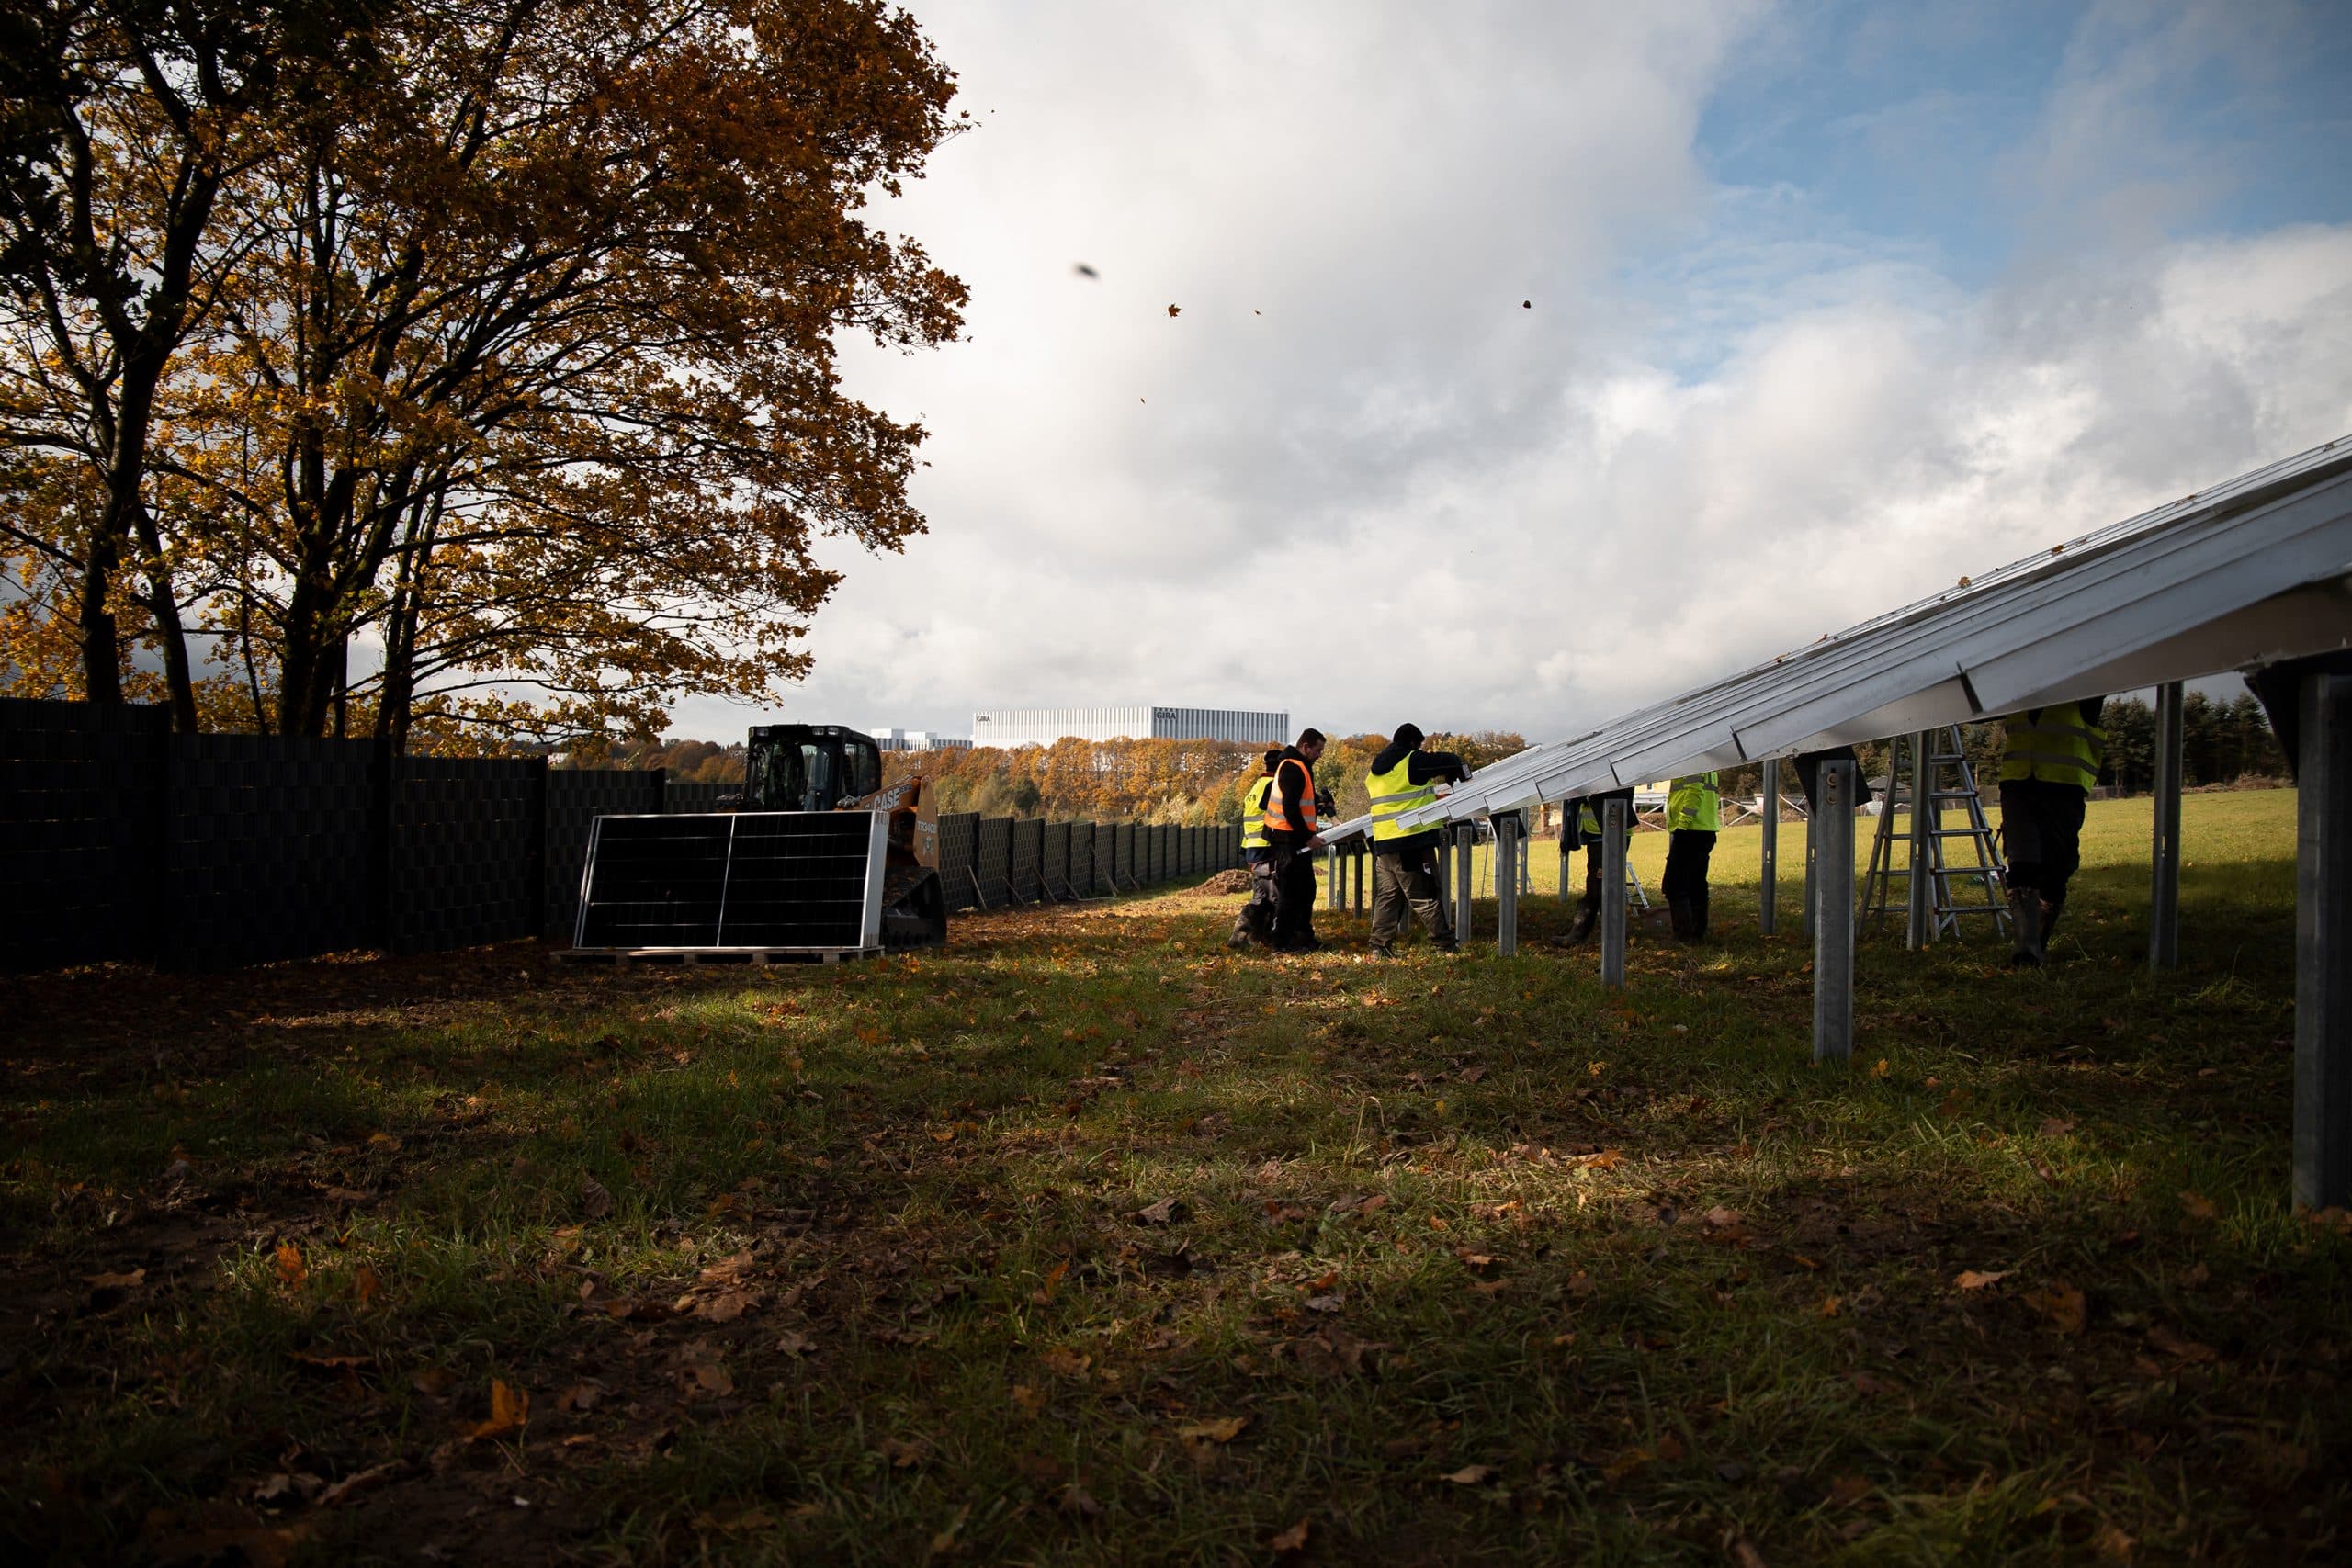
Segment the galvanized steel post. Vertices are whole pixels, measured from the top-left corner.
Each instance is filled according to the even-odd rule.
[[[1850,1059],[1853,1046],[1854,807],[1858,769],[1854,761],[1824,761],[1817,776],[1816,805],[1809,833],[1815,851],[1813,917],[1815,960],[1814,1059],[1843,1062]]]
[[[2178,960],[2178,898],[2184,714],[2182,683],[2176,681],[2157,689],[2152,872],[2152,890],[2148,960],[2152,971],[2176,967]]]
[[[1759,933],[1768,936],[1775,933],[1777,921],[1777,859],[1780,808],[1779,782],[1780,759],[1766,759],[1761,767],[1762,801],[1759,912]],[[1566,881],[1564,874],[1562,897],[1566,898]]]
[[[1574,843],[1569,826],[1572,819],[1570,813],[1577,808],[1573,802],[1564,806],[1560,833],[1557,841],[1558,879],[1557,898],[1563,906],[1570,902],[1571,863],[1574,852]]]
[[[1495,819],[1496,885],[1498,896],[1498,953],[1502,956],[1511,956],[1517,953],[1517,919],[1520,881],[1518,818],[1507,814]]]
[[[1335,913],[1341,908],[1340,896],[1339,846],[1327,844],[1324,849],[1325,873],[1325,905],[1327,911]]]
[[[2304,676],[2299,695],[2300,736],[2293,1157],[2294,1200],[2313,1210],[2352,1205],[2352,967],[2344,955],[2352,949],[2352,674],[2315,673]]]
[[[1626,878],[1627,801],[1614,797],[1605,803],[1601,820],[1603,854],[1601,980],[1606,987],[1622,989],[1625,983],[1626,927],[1627,923]]]
[[[1935,910],[1933,869],[1935,844],[1931,833],[1939,824],[1933,799],[1933,765],[1929,762],[1931,737],[1924,730],[1908,737],[1912,754],[1908,882],[1907,886],[1906,949],[1917,951],[1931,943],[1934,936]]]
[[[1456,829],[1456,853],[1454,866],[1456,905],[1453,922],[1457,942],[1467,942],[1473,930],[1472,914],[1476,837],[1476,829],[1475,822],[1464,822]]]

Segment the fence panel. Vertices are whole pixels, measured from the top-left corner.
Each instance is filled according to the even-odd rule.
[[[546,774],[542,937],[567,946],[573,941],[589,832],[594,818],[603,815],[654,815],[662,811],[662,780],[659,773],[625,770],[555,769]]]
[[[1087,823],[1068,824],[1068,852],[1067,880],[1069,890],[1082,897],[1097,891],[1094,872],[1094,852],[1096,830],[1093,825]]]
[[[169,925],[164,934],[163,959],[172,968],[209,969],[303,957],[376,945],[382,940],[390,749],[371,740],[322,740],[272,736],[201,735],[174,737],[165,774],[170,807],[164,859]]]
[[[1043,826],[1042,874],[1046,897],[1056,898],[1063,897],[1068,885],[1070,843],[1072,837],[1070,824],[1047,822]]]
[[[164,810],[163,763],[170,723],[166,709],[141,705],[103,711],[79,703],[0,698],[0,970],[30,970],[110,960],[139,962],[155,958],[163,925],[161,898]]]
[[[1115,876],[1118,825],[1097,823],[1094,829],[1093,862],[1092,865],[1093,882],[1090,891],[1104,894],[1114,894],[1118,890]]]
[[[718,796],[729,787],[715,783],[688,782],[670,778],[662,772],[662,805],[660,809],[666,814],[689,814],[710,813],[718,810]]]
[[[992,907],[1009,902],[1009,874],[1012,818],[983,818],[978,821],[975,869],[986,902]]]
[[[1023,900],[1035,902],[1044,897],[1039,870],[1044,826],[1043,819],[1015,819],[1011,823],[1009,880],[1015,894]]]
[[[395,762],[385,942],[395,952],[435,951],[529,936],[544,930],[547,765],[538,760],[408,757]]]
[[[938,868],[947,908],[952,911],[977,908],[972,877],[977,864],[977,830],[979,818],[976,813],[942,814],[937,819]]]

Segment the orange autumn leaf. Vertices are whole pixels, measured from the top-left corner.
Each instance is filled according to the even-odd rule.
[[[502,1380],[492,1380],[490,1414],[489,1419],[469,1426],[464,1433],[467,1440],[498,1438],[518,1430],[526,1423],[530,1401],[527,1391],[517,1390]]]
[[[1231,1443],[1245,1429],[1250,1418],[1247,1416],[1235,1416],[1185,1425],[1178,1429],[1178,1437],[1188,1442],[1213,1442],[1220,1444]]]
[[[275,1256],[277,1272],[280,1282],[291,1289],[299,1289],[306,1282],[309,1273],[308,1266],[300,1249],[291,1243],[280,1243]]]

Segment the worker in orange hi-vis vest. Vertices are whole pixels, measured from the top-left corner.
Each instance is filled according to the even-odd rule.
[[[1278,952],[1308,953],[1319,946],[1313,930],[1313,911],[1317,890],[1311,852],[1325,844],[1318,832],[1318,811],[1327,802],[1316,790],[1312,769],[1326,747],[1321,731],[1309,728],[1281,756],[1261,818],[1274,874],[1273,948]]]

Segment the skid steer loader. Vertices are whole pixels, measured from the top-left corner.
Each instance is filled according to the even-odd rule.
[[[809,961],[944,943],[947,902],[937,872],[937,817],[922,769],[885,787],[879,749],[869,736],[840,726],[787,724],[750,730],[745,788],[733,808],[709,813],[598,818],[591,828],[574,949],[697,962]]]

